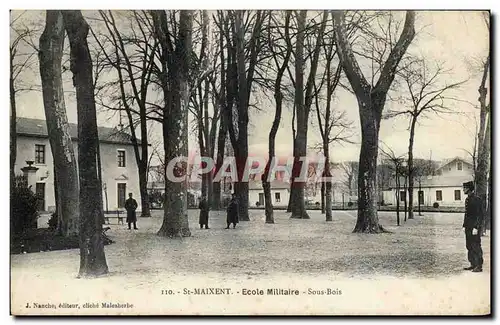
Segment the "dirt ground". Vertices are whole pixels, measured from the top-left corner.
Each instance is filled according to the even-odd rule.
[[[76,279],[79,262],[78,250],[35,253],[11,256],[11,278],[12,312],[16,314],[199,314],[364,314],[488,314],[490,310],[490,236],[483,237],[484,273],[474,273],[461,270],[467,264],[464,235],[461,226],[463,215],[451,213],[426,213],[397,227],[395,212],[379,212],[381,223],[393,233],[375,235],[353,234],[356,211],[334,211],[333,222],[326,222],[319,211],[310,211],[311,220],[290,219],[285,211],[275,211],[275,225],[264,224],[264,210],[250,210],[250,222],[240,222],[236,229],[225,230],[225,214],[211,211],[209,230],[199,229],[196,210],[190,210],[191,237],[180,239],[161,238],[156,235],[162,220],[161,211],[155,211],[152,218],[138,220],[139,230],[128,230],[126,225],[112,225],[108,233],[115,243],[105,248],[110,275],[96,279]],[[231,295],[207,295],[185,294],[184,290],[207,288],[231,288]],[[129,308],[84,308],[83,303],[92,302],[99,304],[107,302],[134,304]],[[269,288],[298,289],[299,296],[278,296],[265,294]],[[33,308],[34,302],[59,304],[63,302],[78,304],[80,308]],[[243,295],[243,289],[263,289],[265,295]]]

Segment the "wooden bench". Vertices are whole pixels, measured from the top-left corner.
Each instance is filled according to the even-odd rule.
[[[106,224],[110,224],[110,219],[117,219],[117,223],[120,224],[124,224],[124,218],[126,218],[126,212],[118,210],[114,211],[113,213],[117,215],[104,215],[105,222]]]

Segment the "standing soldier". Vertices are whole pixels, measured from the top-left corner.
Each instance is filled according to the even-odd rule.
[[[235,194],[233,192],[231,200],[227,208],[227,227],[224,229],[229,229],[230,225],[233,224],[233,230],[236,226],[236,225],[239,221],[239,210],[238,201]]]
[[[205,196],[203,197],[202,197],[200,201],[199,206],[200,211],[199,218],[200,229],[203,229],[203,226],[205,226],[205,229],[210,229],[208,226],[209,212],[209,208],[207,200]]]
[[[470,263],[469,267],[464,268],[464,270],[472,270],[472,272],[482,272],[483,256],[481,245],[480,231],[483,221],[483,206],[480,198],[474,193],[474,184],[471,180],[470,182],[463,183],[464,193],[468,195],[465,201],[465,214],[463,226],[465,230],[466,242],[466,246],[468,253],[468,259]]]
[[[125,204],[125,208],[127,212],[127,217],[128,229],[131,229],[131,223],[133,223],[134,227],[134,229],[138,229],[136,225],[136,220],[137,222],[136,216],[136,212],[135,210],[137,209],[138,205],[135,199],[133,199],[132,194],[133,193],[129,193],[129,197],[126,201]]]

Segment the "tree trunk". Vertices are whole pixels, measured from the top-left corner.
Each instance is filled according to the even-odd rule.
[[[56,207],[58,218],[58,232],[64,236],[73,236],[78,234],[79,208],[79,195],[77,166],[66,113],[61,68],[65,34],[63,18],[60,11],[47,10],[45,31],[41,34],[39,57],[43,99],[48,133],[54,164],[54,170],[57,170],[57,178],[54,174],[54,182],[57,193],[56,198]]]
[[[106,262],[102,232],[102,224],[100,218],[102,214],[102,205],[95,203],[100,200],[101,186],[98,176],[97,165],[97,150],[98,136],[94,92],[92,63],[87,41],[89,27],[82,15],[81,11],[75,10],[62,11],[65,28],[67,32],[70,44],[70,68],[73,73],[73,82],[76,89],[78,120],[78,164],[80,184],[79,209],[80,213],[80,264],[79,277],[96,276],[108,273],[108,267]]]
[[[149,200],[149,196],[147,190],[147,166],[144,165],[145,160],[141,160],[141,161],[138,167],[139,181],[139,187],[141,199],[141,217],[151,217],[150,207]]]
[[[10,60],[10,104],[11,108],[10,125],[10,186],[14,186],[15,182],[15,168],[17,153],[17,133],[16,126],[17,120],[16,95],[13,73],[14,66],[13,65],[13,56],[11,53]]]
[[[322,180],[321,185],[321,190],[320,188],[321,194],[321,213],[324,214],[325,212],[325,185],[326,181]]]
[[[422,190],[421,189],[421,179],[419,179],[419,191],[417,196],[418,198],[418,212],[419,216],[422,216],[421,211],[421,203],[422,203],[420,199],[420,194]]]
[[[307,10],[301,10],[297,16],[297,20],[298,28],[296,45],[295,58],[295,105],[297,121],[297,126],[296,137],[294,143],[294,164],[292,172],[293,182],[293,190],[291,194],[291,199],[293,203],[291,207],[292,213],[291,218],[306,219],[310,219],[305,206],[304,194],[305,182],[294,179],[299,176],[303,164],[299,160],[300,157],[305,157],[307,153],[307,123],[308,121],[304,99],[304,54],[305,22],[307,14]]]
[[[354,232],[377,233],[385,231],[379,223],[375,198],[377,193],[376,175],[380,121],[387,94],[394,79],[400,61],[407,50],[415,35],[415,11],[406,11],[404,26],[400,36],[381,68],[378,80],[375,85],[368,83],[361,70],[345,33],[343,12],[332,11],[332,16],[334,23],[334,35],[340,62],[347,77],[356,95],[358,103],[362,135],[358,181],[358,216]]]
[[[357,221],[353,232],[374,233],[383,232],[383,227],[379,223],[377,212],[376,199],[376,173],[378,152],[379,130],[381,115],[376,112],[381,112],[380,107],[374,107],[370,98],[366,99],[358,97],[360,120],[361,120],[362,140],[360,151],[360,155],[358,175],[358,210]]]
[[[491,113],[489,112],[490,108],[490,104],[487,104],[488,89],[486,88],[486,84],[490,68],[490,59],[489,55],[484,65],[483,72],[482,81],[478,90],[480,95],[479,97],[480,107],[480,125],[478,137],[478,147],[477,168],[475,172],[475,178],[476,192],[483,204],[483,210],[486,214],[487,208],[488,177],[490,154],[490,122]],[[483,234],[483,229],[480,229],[481,234]],[[483,220],[486,220],[486,216],[483,216]]]
[[[480,198],[483,206],[483,210],[485,214],[487,213],[488,204],[487,206],[488,198],[487,196],[488,192],[488,177],[490,154],[490,144],[491,138],[490,123],[490,114],[486,117],[485,128],[486,128],[483,139],[482,148],[478,156],[478,161],[476,174],[475,178],[476,184],[476,193]],[[483,234],[487,217],[488,216],[483,214],[483,225],[481,230],[480,228],[481,233]]]
[[[397,171],[397,166],[396,169],[396,177],[395,175],[396,183],[396,206],[397,222],[397,226],[400,226],[400,188],[400,184],[399,175]]]
[[[328,180],[322,182],[325,186],[325,203],[326,215],[325,217],[326,221],[332,221],[332,181],[330,180],[331,174],[330,167],[330,163],[329,156],[330,158],[329,147],[329,142],[325,143],[324,144],[325,166],[325,168],[323,174],[327,179]]]
[[[179,28],[173,64],[169,67],[171,72],[172,100],[170,112],[165,114],[163,130],[164,134],[165,161],[172,164],[175,159],[188,157],[188,113],[190,96],[189,91],[189,77],[190,55],[192,48],[192,37],[193,11],[183,10],[180,13]],[[173,176],[184,178],[180,183],[166,177],[166,187],[165,192],[166,198],[163,223],[157,235],[168,237],[186,237],[191,236],[188,219],[187,200],[187,187],[188,183],[187,170],[187,160],[175,164],[173,171]],[[161,16],[166,19],[165,15]]]
[[[217,152],[216,163],[214,171],[214,175],[218,174],[222,166],[224,158],[225,148],[227,129],[224,123],[224,119],[220,118],[219,131],[217,143]],[[218,182],[213,182],[213,188],[212,209],[219,210],[222,208],[221,199],[221,181],[216,181]]]
[[[406,175],[405,174],[404,190],[404,220],[406,223],[407,219],[407,210],[408,212],[407,205],[407,187],[408,179]]]
[[[413,208],[413,200],[414,180],[413,173],[414,175],[413,164],[413,150],[414,144],[415,126],[417,121],[416,117],[412,116],[412,121],[411,121],[409,141],[408,154],[408,169],[407,173],[408,177],[408,219],[414,219]]]

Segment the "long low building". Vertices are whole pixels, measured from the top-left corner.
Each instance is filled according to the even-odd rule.
[[[450,207],[464,206],[466,197],[463,191],[463,182],[473,181],[473,168],[471,163],[464,159],[457,157],[446,161],[436,170],[437,175],[431,176],[416,177],[414,181],[413,202],[416,207],[419,203],[423,206],[433,206],[436,202],[439,206]],[[391,186],[383,191],[384,204],[396,205],[396,194],[399,190],[399,198],[401,205],[404,205],[404,201],[408,199],[408,192],[404,190],[403,185],[404,181],[401,180],[399,189],[394,186],[394,180],[391,180]]]

